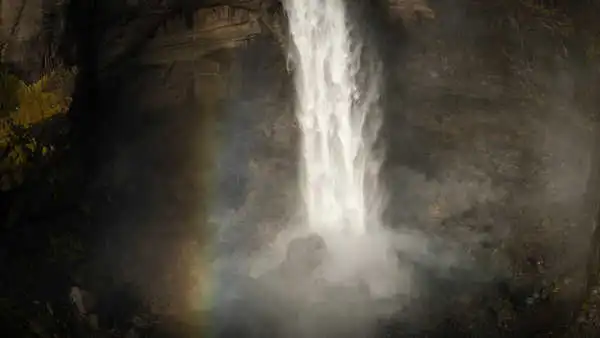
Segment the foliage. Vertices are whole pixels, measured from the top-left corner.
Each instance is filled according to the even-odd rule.
[[[4,139],[2,161],[0,161],[0,172],[3,174],[0,177],[0,191],[6,191],[18,186],[23,183],[26,170],[34,163],[38,163],[38,160],[45,158],[54,151],[54,146],[50,145],[42,144],[35,139],[27,129],[17,127],[12,122]]]
[[[22,127],[27,127],[43,121],[56,115],[67,111],[71,101],[70,97],[72,84],[76,73],[75,69],[57,69],[50,73],[42,76],[39,80],[31,84],[27,84],[13,75],[6,73],[0,74],[0,103],[0,116],[3,116],[0,128],[0,138],[9,133],[10,125],[6,125],[12,122]]]
[[[37,160],[48,156],[55,148],[50,144],[44,144],[35,137],[32,127],[60,114],[67,113],[71,101],[70,94],[75,73],[74,69],[59,69],[43,76],[37,81],[31,84],[27,84],[16,77],[6,72],[0,74],[0,191],[5,191],[18,186],[23,182],[25,172],[29,166]]]

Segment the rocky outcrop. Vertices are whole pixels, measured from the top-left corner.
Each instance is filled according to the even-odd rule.
[[[390,166],[399,168],[389,173],[392,184],[392,218],[421,229],[427,224],[427,230],[466,245],[472,253],[498,263],[498,268],[508,281],[512,329],[526,336],[543,327],[559,329],[569,322],[587,288],[588,262],[596,256],[595,231],[600,191],[596,185],[599,172],[596,164],[598,115],[583,103],[594,99],[592,95],[574,97],[584,86],[597,86],[598,81],[580,75],[580,67],[589,67],[578,56],[585,44],[564,46],[565,34],[574,42],[578,39],[566,28],[569,24],[559,10],[529,6],[527,1],[514,4],[462,1],[438,3],[434,8],[439,15],[435,21],[410,36],[406,64],[399,66],[395,91],[404,95],[391,98],[388,125]]]
[[[61,63],[59,50],[64,34],[66,20],[64,14],[68,3],[62,0],[50,1],[36,0],[32,1],[20,0],[8,0],[1,3],[0,20],[0,61],[11,68],[22,77],[30,81],[35,80],[44,72],[49,72],[54,67]]]
[[[426,1],[422,0],[387,0],[391,16],[399,18],[404,22],[408,24],[414,23],[416,21],[429,20],[435,18],[435,14]]]
[[[148,64],[156,63],[160,64],[181,61],[193,61],[198,60],[207,55],[222,49],[233,48],[244,46],[252,38],[264,33],[259,21],[259,15],[255,12],[248,9],[229,6],[217,6],[209,8],[201,8],[194,13],[192,19],[193,24],[189,28],[184,19],[167,20],[158,30],[155,36],[148,45],[142,56],[142,62]]]
[[[284,15],[282,6],[277,0],[223,0],[219,1],[208,1],[200,7],[177,2],[134,1],[124,3],[107,1],[98,5],[91,15],[104,16],[89,18],[87,29],[101,29],[103,33],[93,38],[101,41],[98,47],[98,69],[105,70],[138,54],[145,45],[145,52],[141,53],[143,62],[152,64],[163,63],[178,60],[195,60],[215,51],[242,46],[255,36],[268,34],[283,46],[287,46]],[[41,1],[7,0],[2,3],[2,20],[0,26],[0,42],[4,62],[20,70],[39,73],[44,69],[51,69],[60,59],[58,52],[65,37],[66,15],[70,1]],[[430,19],[434,17],[433,11],[421,0],[389,0],[390,17],[397,17],[409,23],[423,18]]]

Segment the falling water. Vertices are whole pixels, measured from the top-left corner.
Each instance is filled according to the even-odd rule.
[[[329,257],[321,274],[331,282],[349,285],[366,285],[373,297],[388,297],[407,290],[410,274],[399,268],[391,233],[382,226],[383,192],[378,183],[381,161],[374,148],[381,123],[381,118],[377,103],[378,99],[380,66],[371,50],[365,48],[358,31],[350,24],[345,0],[286,0],[285,4],[294,50],[297,102],[296,112],[301,131],[301,185],[305,223],[309,231],[321,235],[327,244]]]
[[[291,35],[295,46],[297,104],[296,113],[302,132],[301,157],[302,175],[301,184],[307,224],[312,231],[325,235],[333,233],[351,236],[359,236],[381,224],[381,192],[377,185],[380,162],[374,155],[373,148],[380,122],[376,104],[378,89],[378,72],[376,63],[365,61],[362,43],[348,21],[344,0],[287,0],[286,5]],[[369,81],[360,81],[366,73]],[[369,82],[362,87],[359,82]],[[369,69],[365,71],[365,62]]]

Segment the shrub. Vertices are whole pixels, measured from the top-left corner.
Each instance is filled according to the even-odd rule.
[[[8,72],[0,72],[0,191],[5,191],[20,185],[24,179],[24,173],[34,158],[44,157],[51,153],[54,147],[50,144],[42,144],[31,131],[31,127],[42,123],[60,114],[64,114],[68,111],[71,100],[72,85],[74,81],[75,70],[59,68],[51,73],[44,75],[36,82],[27,84]]]

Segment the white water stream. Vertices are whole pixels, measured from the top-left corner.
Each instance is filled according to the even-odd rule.
[[[371,228],[381,226],[382,193],[378,188],[380,161],[373,156],[373,146],[378,133],[380,119],[376,101],[379,89],[376,71],[369,72],[369,87],[359,85],[363,47],[356,33],[351,31],[343,0],[287,0],[286,5],[292,39],[295,46],[297,104],[296,113],[302,131],[301,158],[302,173],[301,184],[307,225],[314,231],[321,234],[335,232],[353,236],[363,235]]]
[[[322,274],[331,282],[355,285],[360,284],[368,286],[372,295],[386,297],[406,289],[406,284],[401,280],[408,275],[399,271],[397,259],[392,249],[393,235],[382,227],[382,212],[385,193],[378,183],[382,159],[377,156],[374,148],[381,123],[381,118],[378,103],[380,68],[372,53],[367,55],[359,33],[354,29],[348,17],[344,0],[286,0],[285,4],[293,44],[297,97],[296,115],[301,129],[301,172],[300,187],[302,194],[304,223],[308,231],[319,234],[325,239],[330,256]]]

